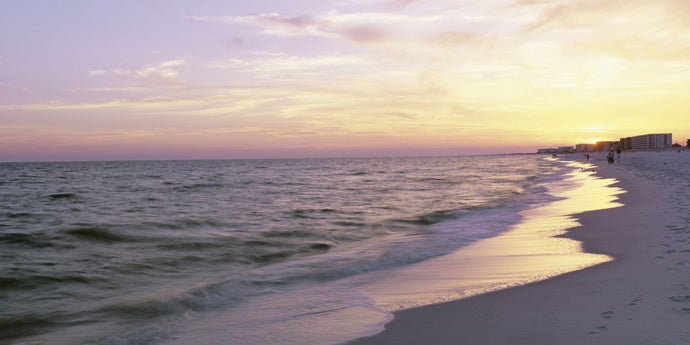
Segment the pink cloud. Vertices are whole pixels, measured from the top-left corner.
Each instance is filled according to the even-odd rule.
[[[339,28],[334,28],[331,32],[353,41],[360,42],[369,42],[384,41],[391,37],[391,34],[387,31],[373,25],[354,25],[352,26],[346,26]]]
[[[309,16],[305,15],[297,16],[284,16],[277,13],[237,17],[195,17],[195,20],[206,21],[213,21],[236,22],[251,24],[263,27],[265,31],[273,34],[290,35],[330,36],[358,42],[366,42],[383,41],[393,37],[392,33],[387,29],[383,23],[377,22],[371,17],[361,18],[357,16],[347,15]]]
[[[146,82],[158,84],[178,84],[184,82],[175,69],[186,64],[184,60],[170,60],[154,65],[147,66],[137,70],[116,69],[110,70],[94,70],[86,72],[90,75],[96,76],[115,75],[135,79]]]
[[[275,13],[271,14],[263,14],[254,17],[258,22],[271,25],[278,25],[298,28],[302,29],[311,26],[315,25],[319,22],[316,19],[306,15],[290,17],[285,17]]]

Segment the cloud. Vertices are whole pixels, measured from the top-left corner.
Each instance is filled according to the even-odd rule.
[[[451,47],[460,46],[464,46],[470,43],[477,43],[488,36],[479,33],[462,30],[451,30],[438,33],[431,36],[429,41],[442,46],[447,46]]]
[[[232,59],[211,61],[206,65],[210,68],[231,71],[238,78],[244,78],[252,83],[267,83],[274,84],[278,81],[305,82],[323,79],[323,75],[329,75],[333,78],[338,78],[344,75],[351,75],[363,73],[367,71],[375,71],[375,62],[365,56],[349,54],[337,55],[307,56],[297,56],[285,54],[266,54],[259,52],[254,52],[250,58],[242,59]]]
[[[182,59],[178,59],[176,60],[172,60],[163,62],[158,65],[162,68],[168,68],[182,66],[186,64],[186,61]]]
[[[566,29],[588,31],[598,34],[615,33],[623,31],[631,31],[644,33],[662,27],[669,30],[679,29],[684,30],[690,29],[690,24],[687,20],[687,15],[690,10],[690,6],[686,0],[658,0],[654,1],[638,0],[610,0],[604,1],[590,0],[557,1],[549,2],[538,0],[522,0],[514,3],[513,8],[525,8],[530,11],[537,11],[538,15],[522,29],[526,32],[551,29]]]
[[[646,1],[642,0],[610,0],[605,2],[593,0],[562,1],[549,3],[539,0],[521,0],[514,3],[512,8],[534,13],[532,20],[525,23],[521,28],[522,38],[529,41],[548,40],[561,42],[562,46],[577,50],[591,57],[592,52],[614,56],[630,60],[687,60],[690,52],[690,23],[687,19],[690,9],[687,1],[669,0]]]
[[[414,2],[416,1],[414,0],[394,0],[390,2],[392,5],[400,7],[405,7]]]
[[[356,25],[358,26],[345,27],[336,29],[331,32],[337,33],[341,36],[353,41],[360,42],[376,42],[385,41],[393,35],[389,31],[379,28],[373,25]]]
[[[178,59],[166,61],[153,65],[147,66],[137,70],[120,69],[104,70],[95,70],[87,71],[88,74],[94,76],[99,76],[112,75],[121,76],[155,84],[179,84],[183,83],[183,79],[179,75],[175,68],[186,65],[186,60]]]
[[[72,110],[86,110],[116,108],[126,108],[149,109],[173,107],[177,107],[202,104],[204,99],[176,99],[161,97],[159,98],[150,98],[135,100],[125,99],[121,99],[102,102],[84,103],[67,103],[58,100],[42,103],[26,104],[4,105],[0,105],[0,111],[7,110],[34,110],[49,111]]]
[[[0,82],[0,89],[12,90],[13,91],[18,91],[22,93],[27,93],[31,92],[31,90],[27,88],[18,86],[15,85],[2,82]]]
[[[278,13],[262,14],[249,16],[229,17],[192,17],[198,21],[214,21],[230,23],[242,23],[261,27],[266,34],[288,36],[317,36],[337,38],[363,43],[386,41],[396,37],[402,37],[398,33],[402,31],[407,31],[404,27],[414,26],[415,22],[428,19],[417,17],[384,13],[363,13],[341,14],[333,13],[317,16],[302,15],[298,16],[284,16]]]
[[[388,53],[405,55],[410,52],[417,54],[427,48],[437,49],[456,48],[469,44],[476,47],[482,41],[495,42],[496,37],[514,34],[519,27],[532,19],[533,15],[524,15],[517,17],[511,17],[512,13],[496,13],[503,9],[498,6],[483,6],[471,3],[454,4],[449,8],[446,3],[401,0],[384,3],[397,8],[382,10],[381,6],[374,5],[370,11],[355,7],[352,12],[344,13],[335,11],[319,14],[288,16],[278,13],[268,13],[244,16],[192,17],[196,21],[218,22],[249,25],[259,28],[264,34],[274,36],[288,36],[323,37],[364,44],[369,47],[380,48],[379,51],[388,50]],[[418,2],[421,9],[413,10],[404,8]]]
[[[169,83],[177,83],[181,81],[177,72],[171,69],[163,67],[146,67],[146,68],[132,72],[134,73],[128,72],[124,75],[132,75],[137,79],[149,82],[162,84]]]
[[[271,26],[279,26],[300,29],[304,29],[318,24],[318,20],[312,17],[304,15],[301,16],[287,17],[282,16],[276,13],[270,14],[263,14],[255,16],[244,17],[240,17],[240,21],[252,22],[252,21]]]
[[[319,21],[313,17],[304,15],[300,16],[289,17],[283,16],[277,13],[271,13],[267,14],[263,14],[247,16],[239,16],[235,17],[229,16],[212,17],[204,16],[191,16],[192,20],[206,22],[242,23],[254,25],[262,27],[267,31],[276,34],[281,33],[286,35],[307,34],[319,34],[313,31],[313,29]]]
[[[415,114],[413,114],[408,112],[404,112],[400,111],[402,112],[393,112],[385,114],[382,115],[389,115],[395,117],[406,119],[416,119],[419,117]]]
[[[581,0],[562,3],[551,4],[544,6],[539,16],[533,21],[524,27],[524,31],[528,32],[537,30],[549,26],[574,27],[588,27],[594,24],[605,22],[609,19],[612,12],[615,13],[615,8],[619,6],[620,1],[616,0],[610,0],[605,2],[588,0]],[[520,6],[531,6],[536,4],[545,5],[541,3],[532,1],[524,2]],[[627,7],[635,0],[629,0]]]

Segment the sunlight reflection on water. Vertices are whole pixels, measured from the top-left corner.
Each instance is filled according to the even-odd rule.
[[[365,282],[366,277],[359,277],[356,285],[380,307],[387,311],[394,311],[473,296],[479,294],[538,281],[613,260],[610,256],[583,252],[580,242],[559,236],[580,225],[573,215],[588,211],[620,207],[616,195],[625,192],[620,188],[612,186],[617,180],[594,178],[586,166],[576,163],[568,163],[572,167],[579,168],[567,176],[563,183],[569,185],[576,184],[576,188],[563,188],[556,184],[550,192],[555,196],[561,198],[546,205],[521,212],[523,219],[508,231],[496,237],[482,240],[463,248],[452,254],[389,272],[383,278]]]

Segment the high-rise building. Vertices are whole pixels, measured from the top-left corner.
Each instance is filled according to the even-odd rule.
[[[661,149],[670,148],[672,144],[672,133],[666,133],[664,134],[649,134],[641,135],[630,137],[620,139],[620,145],[621,149],[626,150],[636,150],[657,149]]]

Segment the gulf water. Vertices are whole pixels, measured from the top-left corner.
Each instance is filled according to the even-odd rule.
[[[475,241],[498,235],[520,221],[520,212],[553,200],[549,187],[562,182],[567,169],[562,163],[536,155],[496,155],[490,156],[406,158],[165,161],[22,163],[0,163],[0,344],[332,344],[365,334],[390,316],[355,287],[339,285],[338,281],[365,274],[369,276],[451,253]]]

